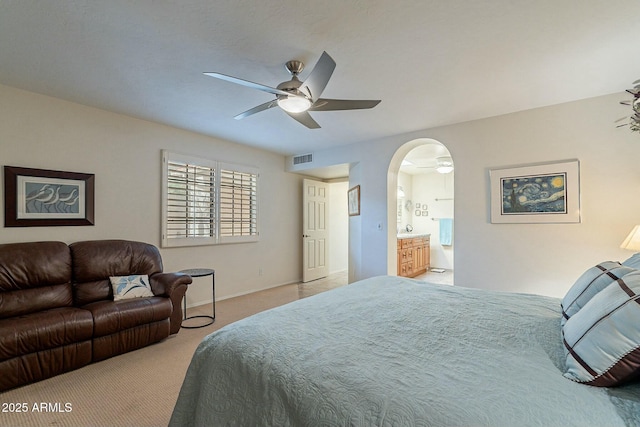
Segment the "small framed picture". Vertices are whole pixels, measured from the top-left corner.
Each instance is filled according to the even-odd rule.
[[[416,209],[420,209],[421,207],[421,203],[416,203],[415,206]]]
[[[349,216],[355,216],[360,215],[360,185],[358,185],[348,190],[348,212]]]
[[[422,210],[422,216],[428,216],[428,211],[426,210]]]
[[[421,212],[418,208],[415,212],[415,216],[421,216]]]

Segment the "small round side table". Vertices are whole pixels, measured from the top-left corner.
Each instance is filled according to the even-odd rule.
[[[189,269],[181,270],[180,272],[188,275],[194,278],[210,276],[212,277],[212,302],[213,308],[211,316],[205,315],[187,316],[186,295],[183,299],[183,321],[182,328],[191,329],[200,328],[211,325],[215,320],[215,270],[203,268],[195,268],[193,269]],[[184,325],[184,321],[197,318],[206,318],[211,320],[209,322],[201,325],[193,326],[188,326]]]

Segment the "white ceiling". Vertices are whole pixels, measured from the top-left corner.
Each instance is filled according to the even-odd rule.
[[[0,83],[285,154],[300,153],[443,125],[623,91],[640,77],[638,46],[640,6],[639,0],[446,0],[217,0],[54,0],[0,0]],[[232,116],[273,98],[269,94],[205,76],[201,72],[215,71],[271,86],[290,79],[282,64],[293,58],[308,64],[300,77],[303,81],[323,51],[327,51],[338,64],[322,97],[383,100],[372,110],[311,113],[322,129],[309,130],[275,108],[236,122]]]
[[[400,172],[406,173],[410,175],[418,175],[432,173],[436,173],[437,159],[440,157],[451,160],[450,153],[445,146],[435,141],[433,141],[416,147],[409,151],[405,157],[403,163],[400,168]]]

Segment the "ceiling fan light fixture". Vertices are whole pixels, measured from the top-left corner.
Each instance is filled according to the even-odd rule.
[[[290,113],[300,113],[306,111],[310,108],[312,104],[310,100],[305,97],[299,96],[290,96],[284,97],[284,96],[278,98],[277,102],[279,107],[286,111]]]
[[[451,157],[438,157],[436,160],[437,163],[436,170],[439,173],[444,174],[452,172],[454,168],[453,163]]]

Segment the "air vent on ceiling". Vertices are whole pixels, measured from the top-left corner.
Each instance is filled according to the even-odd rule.
[[[309,163],[313,161],[313,155],[311,154],[303,154],[305,155],[301,155],[295,156],[293,158],[293,164],[296,165],[305,163]]]

